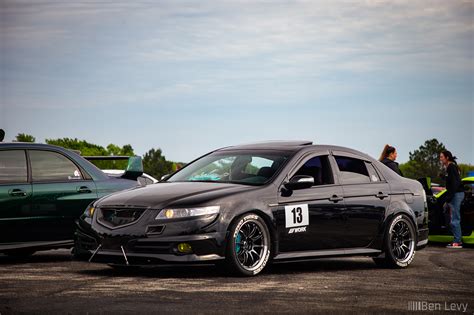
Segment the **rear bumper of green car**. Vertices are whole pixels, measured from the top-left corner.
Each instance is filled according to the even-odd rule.
[[[431,242],[437,242],[448,243],[453,241],[453,236],[451,235],[429,235],[429,236],[428,240]],[[462,237],[462,242],[465,244],[474,244],[474,231],[472,231],[470,235]]]

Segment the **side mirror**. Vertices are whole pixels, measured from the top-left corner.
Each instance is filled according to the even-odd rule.
[[[128,164],[124,174],[120,177],[128,179],[135,180],[140,176],[143,174],[143,167],[142,160],[140,156],[132,156],[128,158]]]
[[[141,187],[142,185],[142,187],[147,185],[147,182],[145,177],[141,176],[140,175],[137,179],[138,182]]]
[[[309,188],[313,186],[315,182],[314,183],[314,179],[312,176],[304,175],[294,175],[290,180],[290,181],[284,184],[284,187],[289,190],[296,190]]]

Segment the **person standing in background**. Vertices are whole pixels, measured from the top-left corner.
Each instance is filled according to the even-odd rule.
[[[397,152],[395,148],[387,144],[386,144],[383,150],[379,159],[379,161],[386,165],[387,166],[395,172],[401,176],[403,176],[403,175],[399,168],[399,164],[395,161],[397,157]]]
[[[446,169],[447,176],[446,177],[446,201],[442,208],[449,213],[451,232],[453,233],[454,239],[452,243],[447,245],[447,248],[462,248],[461,218],[460,211],[461,204],[464,198],[464,192],[461,180],[459,167],[457,166],[456,159],[450,151],[444,151],[440,153],[440,161]]]

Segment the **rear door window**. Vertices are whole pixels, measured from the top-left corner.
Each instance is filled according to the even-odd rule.
[[[32,179],[37,182],[52,181],[59,181],[63,182],[79,180],[83,179],[81,172],[77,166],[70,160],[61,154],[49,151],[31,150],[30,149],[29,154],[31,162],[32,172]]]
[[[24,183],[28,181],[26,155],[24,150],[4,150],[0,152],[0,184],[11,183]]]
[[[367,168],[364,161],[356,158],[341,156],[334,156],[340,172],[341,176],[341,180],[343,184],[366,183],[370,183],[371,181]]]
[[[367,162],[365,162],[366,164],[367,169],[370,177],[370,181],[373,182],[380,182],[381,180],[380,176],[379,175],[372,164],[373,163]]]

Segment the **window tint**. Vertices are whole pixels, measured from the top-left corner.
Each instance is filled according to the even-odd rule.
[[[315,186],[320,185],[334,184],[332,173],[327,156],[318,156],[312,158],[305,162],[305,163],[294,175],[306,175],[314,177]]]
[[[33,181],[69,181],[82,179],[81,173],[77,166],[66,157],[58,153],[46,151],[41,151],[31,150],[29,152],[32,169],[32,177]]]
[[[366,166],[370,177],[371,182],[379,182],[381,179],[377,172],[372,164],[373,163],[366,162]]]
[[[341,179],[344,184],[359,183],[369,183],[370,179],[369,174],[364,161],[359,159],[347,157],[335,156],[335,157],[342,179]]]
[[[258,175],[259,171],[263,168],[271,168],[274,161],[273,160],[261,157],[252,157],[252,161],[246,165],[244,172],[245,173],[254,175]],[[264,172],[266,171],[260,171],[262,172],[260,173]]]
[[[27,165],[25,151],[23,150],[13,150],[9,151],[0,151],[0,183],[20,183],[27,182]]]
[[[287,159],[288,155],[279,155],[277,151],[273,154],[266,154],[259,152],[243,151],[237,152],[219,152],[208,155],[192,163],[176,173],[167,180],[171,182],[180,181],[195,181],[226,182],[256,185],[262,185],[270,180],[276,172],[280,169]]]

